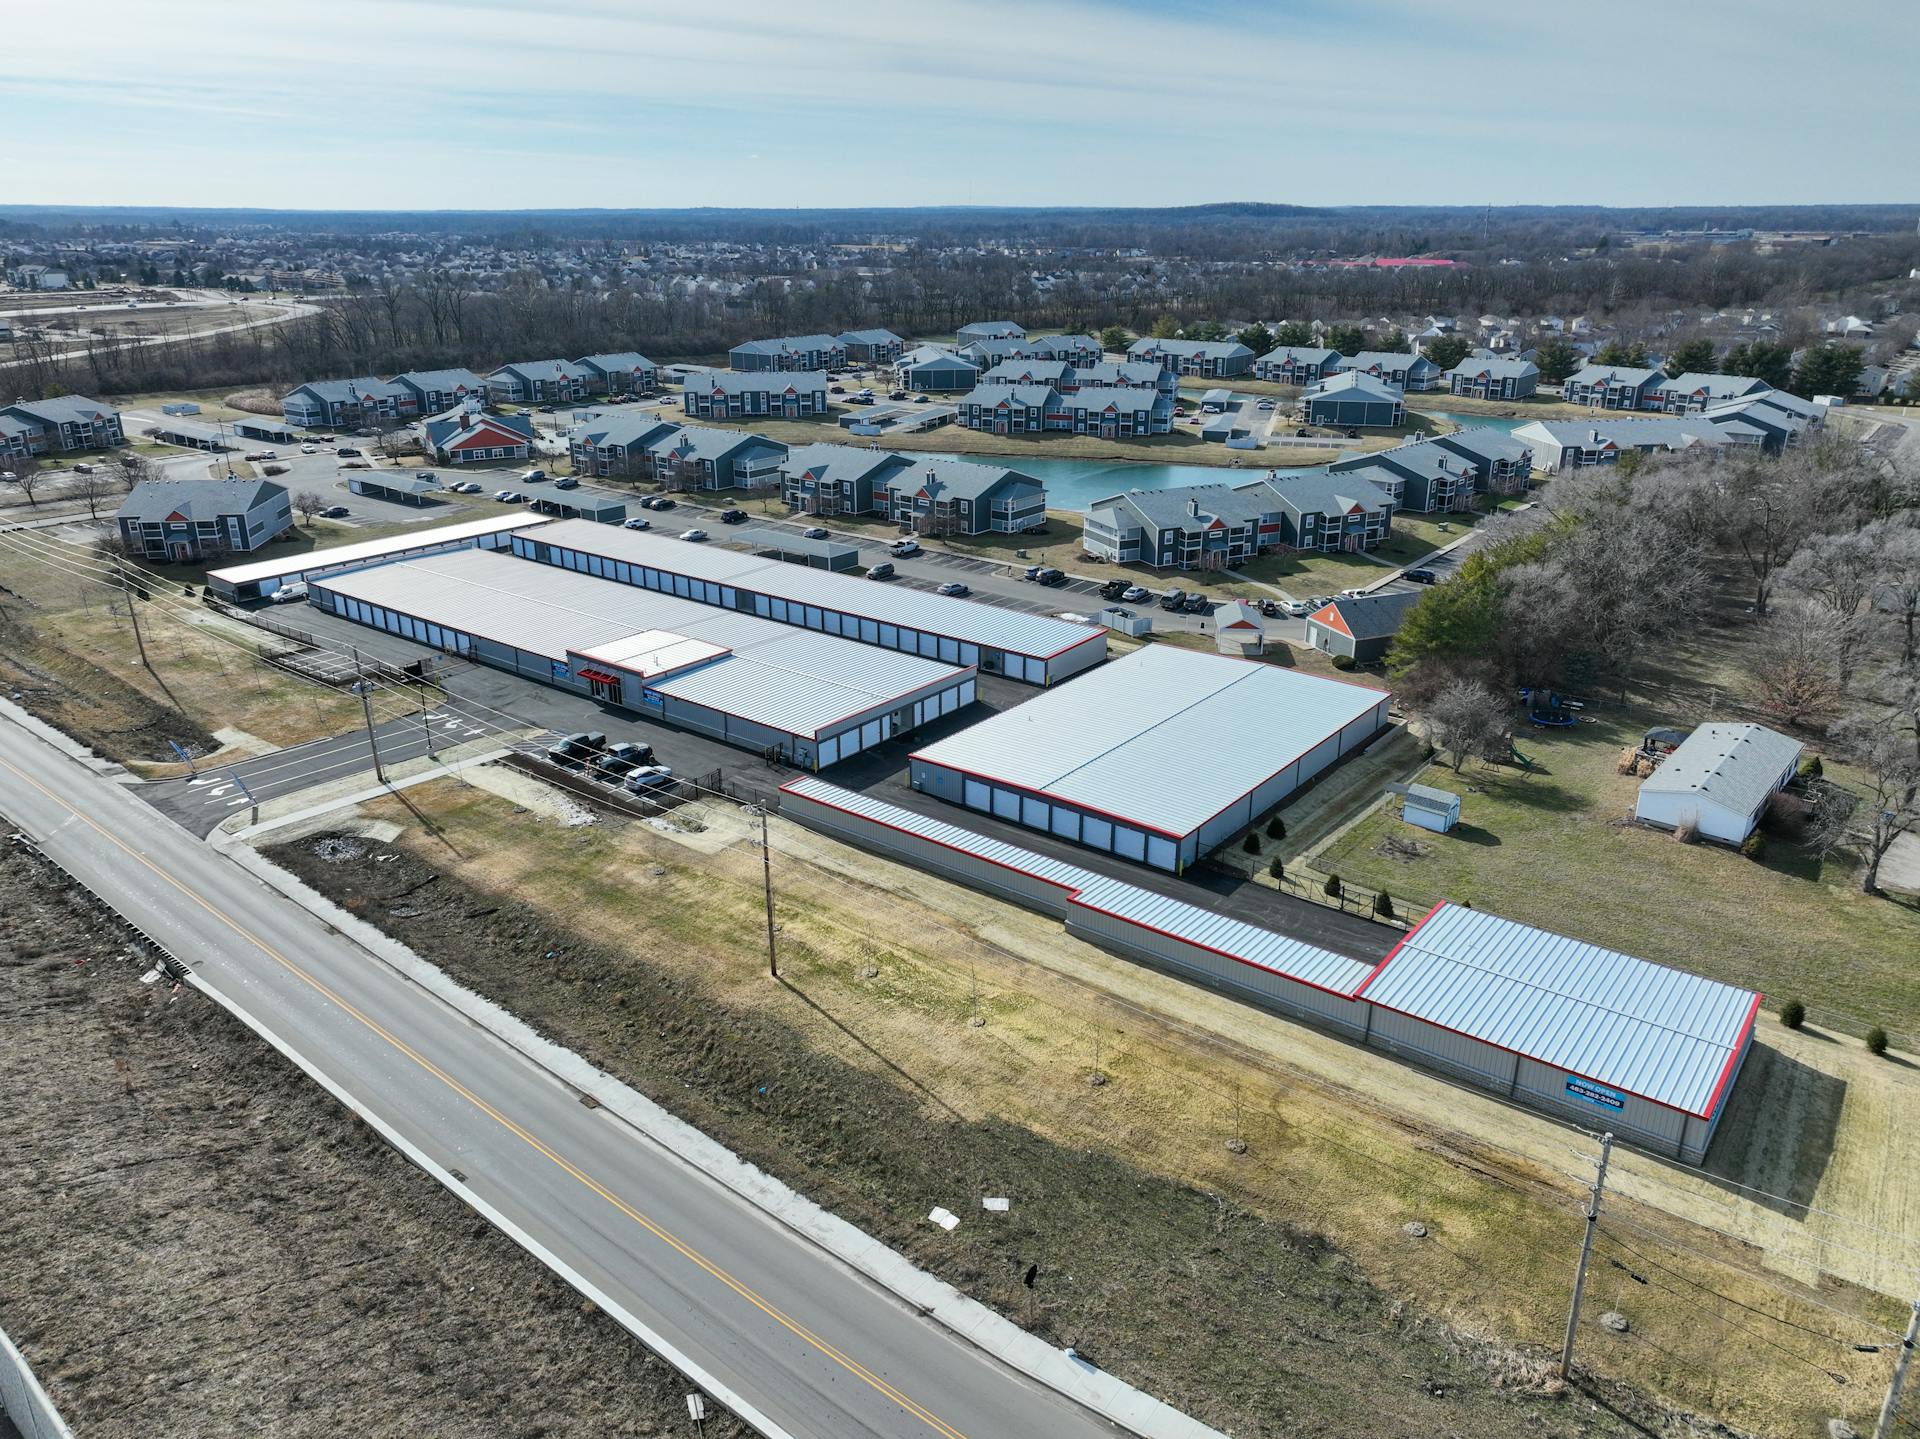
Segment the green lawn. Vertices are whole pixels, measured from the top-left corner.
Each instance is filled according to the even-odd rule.
[[[1617,758],[1650,724],[1674,720],[1672,711],[1647,704],[1590,703],[1589,722],[1564,731],[1522,727],[1515,740],[1536,769],[1472,766],[1462,775],[1436,762],[1421,781],[1463,795],[1461,824],[1452,834],[1438,835],[1412,828],[1382,809],[1370,815],[1320,856],[1317,868],[1423,906],[1444,897],[1675,966],[1765,991],[1770,1009],[1790,997],[1864,1027],[1876,1023],[1908,1035],[1920,1034],[1920,984],[1914,981],[1913,956],[1920,951],[1920,905],[1859,895],[1851,856],[1820,859],[1783,840],[1770,840],[1766,859],[1757,863],[1718,846],[1681,844],[1670,836],[1626,824],[1640,780],[1616,773]],[[1417,858],[1393,857],[1381,851],[1389,837],[1423,846]]]

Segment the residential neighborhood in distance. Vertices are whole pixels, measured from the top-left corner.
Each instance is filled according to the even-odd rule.
[[[9,15],[8,151],[0,157],[0,1135],[0,1436],[350,1434],[1085,1439],[1359,1434],[1384,1439],[1899,1439],[1920,1427],[1920,982],[1920,210],[1890,141],[1920,125],[1913,7],[1627,6],[1608,12],[1092,5],[664,12],[652,6],[256,6],[234,19],[105,0]],[[1364,75],[1370,115],[1240,164],[1277,88],[1319,92]]]

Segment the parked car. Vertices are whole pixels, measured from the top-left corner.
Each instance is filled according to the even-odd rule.
[[[341,505],[335,505],[324,508],[317,513],[323,518],[335,519],[347,517],[350,513],[348,507]]]
[[[430,481],[434,481],[438,478],[432,470],[423,470],[415,473],[415,478],[419,480]]]
[[[1312,596],[1307,602],[1311,609],[1316,611],[1334,603],[1333,597],[1327,596]]]
[[[1345,437],[1349,439],[1360,439],[1360,431],[1356,428],[1348,428],[1345,433]]]
[[[653,789],[659,788],[671,782],[672,778],[672,769],[664,765],[647,765],[634,770],[627,776],[626,785],[629,790],[637,794],[641,794]]]
[[[308,596],[308,588],[305,582],[295,581],[279,586],[268,597],[271,603],[277,604],[303,602]]]
[[[1099,593],[1106,599],[1115,600],[1122,598],[1129,586],[1129,582],[1123,579],[1113,579],[1103,583],[1100,587]]]
[[[362,452],[358,448],[342,446],[336,449],[336,456],[340,458],[355,458],[360,457]]]
[[[1259,402],[1256,408],[1262,411],[1270,411],[1276,408],[1274,400],[1267,399]]]
[[[1352,587],[1341,590],[1341,598],[1358,598],[1365,597],[1369,592],[1366,588]]]
[[[919,553],[921,548],[917,540],[910,537],[903,537],[892,542],[889,547],[889,553],[896,557],[908,557]]]
[[[1042,571],[1045,567],[1038,565],[1030,565],[1025,567],[1021,575],[1022,581],[1033,582],[1038,580]]]
[[[737,508],[729,508],[721,512],[719,517],[722,524],[733,525],[747,523],[749,519],[747,512]]]
[[[1119,597],[1124,601],[1130,603],[1142,603],[1153,599],[1151,591],[1140,585],[1130,585]]]
[[[1039,584],[1050,586],[1064,585],[1069,577],[1062,571],[1053,567],[1043,567],[1040,573],[1036,578]]]
[[[937,588],[936,593],[944,596],[955,597],[964,597],[970,594],[970,589],[966,584],[956,581],[951,581],[941,585]]]
[[[643,765],[651,765],[655,759],[651,745],[622,741],[610,745],[593,763],[593,769],[597,777],[617,782],[623,780],[629,773]]]
[[[668,511],[677,507],[677,502],[670,496],[661,495],[654,497],[651,507],[658,511]]]
[[[890,580],[894,578],[896,573],[894,566],[889,562],[881,562],[869,567],[866,573],[866,577],[873,580]]]
[[[77,463],[72,466],[73,473],[83,475],[91,475],[94,471],[94,466],[86,463]]]
[[[679,538],[684,541],[693,542],[705,542],[708,538],[707,532],[698,528],[691,528],[680,533]]]
[[[607,748],[607,736],[601,732],[576,732],[565,736],[546,751],[547,759],[564,768],[581,769]]]
[[[1412,583],[1430,585],[1437,583],[1438,577],[1433,570],[1426,568],[1416,568],[1403,571],[1402,578]]]
[[[828,388],[830,394],[844,394],[844,386],[837,384],[831,384]]]
[[[1204,595],[1197,593],[1188,597],[1183,606],[1183,612],[1203,615],[1210,614],[1214,607],[1213,603]]]
[[[318,446],[311,444],[303,444],[300,448],[300,453],[307,455],[318,453]]]
[[[904,401],[909,397],[906,391],[897,389],[889,392],[888,399],[895,402]]]
[[[623,521],[623,528],[630,530],[651,530],[651,522],[643,517],[634,516]]]
[[[912,397],[915,403],[930,403],[930,397],[925,394],[917,394]]]
[[[829,532],[826,528],[819,526],[810,526],[802,531],[803,537],[812,540],[824,540],[829,538]]]
[[[1183,606],[1187,598],[1186,592],[1176,588],[1168,591],[1162,596],[1159,602],[1159,607],[1164,610],[1171,611],[1177,611]]]
[[[547,477],[547,473],[543,469],[531,468],[516,477],[520,483],[528,483],[544,481]]]
[[[512,503],[515,498],[514,492],[507,490],[502,490],[494,493],[493,497],[495,501],[502,503]]]
[[[1280,602],[1280,608],[1282,613],[1290,617],[1299,618],[1304,617],[1311,612],[1308,604],[1297,600],[1285,600]]]
[[[554,488],[564,491],[578,488],[578,481],[570,477],[562,477],[553,481]]]

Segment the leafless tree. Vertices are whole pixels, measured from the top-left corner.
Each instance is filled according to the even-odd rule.
[[[328,505],[326,499],[318,493],[310,490],[304,490],[295,493],[292,498],[292,506],[295,511],[304,517],[309,526],[313,517]]]
[[[1911,512],[1896,520],[1876,522],[1867,528],[1874,541],[1873,600],[1876,611],[1892,617],[1900,636],[1899,665],[1910,670],[1916,662],[1916,627],[1920,617],[1920,524]]]
[[[1838,681],[1843,688],[1850,680],[1856,653],[1867,625],[1863,610],[1875,582],[1877,538],[1865,531],[1811,536],[1781,572],[1781,585],[1803,595],[1823,614],[1830,632]]]
[[[44,475],[42,464],[38,457],[28,455],[16,457],[6,462],[18,486],[30,505],[37,505],[36,490]]]
[[[1468,759],[1493,760],[1505,753],[1512,728],[1512,709],[1489,686],[1474,679],[1456,679],[1444,685],[1426,707],[1425,715],[1432,744],[1450,757],[1452,768],[1458,773]]]
[[[115,453],[109,464],[110,471],[123,492],[131,492],[141,481],[154,477],[154,466],[143,456],[129,447],[124,447]]]
[[[90,518],[97,521],[102,503],[115,493],[113,479],[108,470],[95,466],[88,473],[77,475],[72,493],[84,502],[87,507]]]
[[[1909,685],[1903,703],[1896,706],[1891,720],[1885,711],[1863,711],[1850,715],[1835,727],[1834,739],[1857,773],[1866,793],[1856,812],[1868,862],[1859,882],[1863,894],[1881,894],[1878,877],[1882,861],[1893,843],[1920,823],[1920,715],[1916,714],[1916,688]]]
[[[1761,632],[1754,655],[1753,678],[1756,704],[1776,721],[1790,725],[1825,720],[1838,708],[1843,695],[1834,622],[1829,614],[1814,605],[1798,603],[1778,606]]]

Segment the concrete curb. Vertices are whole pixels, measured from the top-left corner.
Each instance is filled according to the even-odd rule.
[[[426,762],[433,766],[401,778],[341,795],[231,831],[224,828],[231,820],[223,821],[211,834],[237,840],[246,840],[325,815],[333,811],[377,799],[389,794],[438,779],[454,776],[469,768],[495,762],[513,752],[510,748],[497,747],[448,763]]]
[[[695,1170],[717,1180],[757,1208],[958,1335],[1022,1374],[1063,1394],[1144,1439],[1225,1439],[1216,1431],[1151,1396],[1048,1345],[746,1161],[609,1074],[541,1035],[519,1018],[466,987],[369,924],[343,910],[259,854],[237,836],[217,832],[209,838],[214,848],[563,1082],[580,1091]]]
[[[794,1439],[786,1429],[780,1427],[566,1263],[362,1105],[245,1008],[195,972],[188,981],[251,1030],[419,1168],[457,1196],[536,1259],[593,1302],[690,1381],[768,1439]]]
[[[38,1380],[24,1355],[4,1330],[0,1330],[0,1409],[19,1431],[23,1439],[74,1439],[73,1433]]]
[[[43,721],[13,701],[0,697],[0,714],[13,721],[34,735],[103,777],[116,778],[127,773],[122,765],[103,758],[90,748]]]

